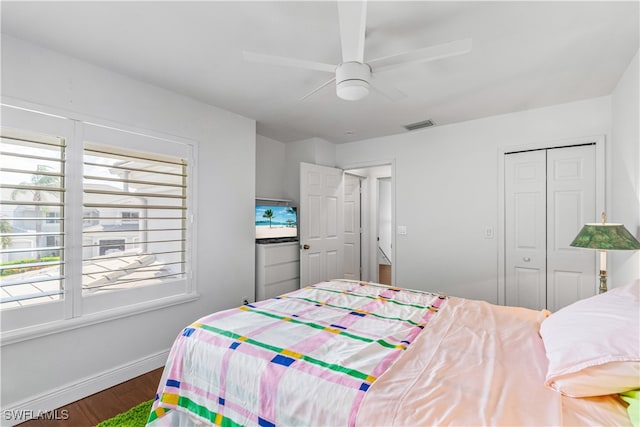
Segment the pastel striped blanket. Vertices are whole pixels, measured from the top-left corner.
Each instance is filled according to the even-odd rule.
[[[354,425],[359,407],[370,386],[400,357],[448,300],[444,296],[368,283],[349,281],[330,281],[310,286],[279,297],[212,314],[201,319],[184,329],[173,345],[149,419],[149,426],[194,424],[231,426],[240,425],[277,426]]]

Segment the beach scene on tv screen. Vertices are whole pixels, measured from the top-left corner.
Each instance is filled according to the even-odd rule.
[[[295,208],[282,206],[256,206],[255,222],[256,224],[256,239],[264,239],[290,237],[297,237],[297,220]]]

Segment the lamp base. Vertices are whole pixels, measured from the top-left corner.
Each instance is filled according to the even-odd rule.
[[[600,270],[600,280],[599,293],[601,294],[606,292],[607,290],[607,274],[606,270]]]

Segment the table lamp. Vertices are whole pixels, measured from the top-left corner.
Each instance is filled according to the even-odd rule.
[[[600,250],[600,280],[599,293],[603,293],[607,291],[606,254],[606,250],[636,250],[640,249],[640,243],[622,224],[606,223],[606,215],[603,211],[602,216],[602,223],[593,223],[585,224],[573,241],[569,246],[576,247],[594,249]]]

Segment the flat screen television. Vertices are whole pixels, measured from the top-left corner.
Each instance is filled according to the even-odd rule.
[[[296,207],[287,206],[269,205],[261,204],[256,206],[255,211],[256,241],[260,243],[273,243],[293,241],[298,240],[297,211]]]

